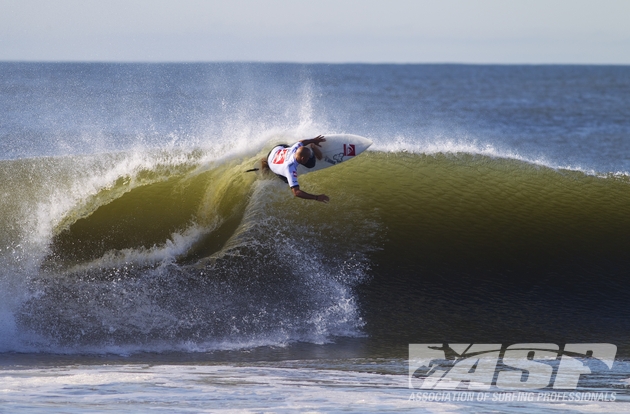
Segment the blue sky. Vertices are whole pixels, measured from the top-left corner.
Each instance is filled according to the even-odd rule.
[[[210,61],[421,63],[522,63],[630,64],[630,0],[392,0],[385,1],[335,0],[306,1],[302,0],[233,0],[229,1],[199,0],[0,0],[0,61],[76,61],[173,62]]]

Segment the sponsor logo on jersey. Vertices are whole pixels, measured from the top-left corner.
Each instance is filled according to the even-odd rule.
[[[285,160],[288,149],[283,149],[278,151],[277,151],[272,161],[273,164],[283,164]]]

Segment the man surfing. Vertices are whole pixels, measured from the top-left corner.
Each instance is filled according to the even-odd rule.
[[[326,203],[329,201],[329,197],[324,194],[315,195],[306,192],[300,189],[297,178],[298,174],[297,172],[298,164],[301,164],[308,168],[313,168],[318,160],[322,160],[322,154],[319,148],[321,142],[326,141],[322,134],[312,139],[302,140],[291,146],[285,145],[280,145],[273,148],[268,155],[267,158],[262,160],[262,168],[263,172],[270,170],[282,179],[289,184],[294,196],[301,198],[314,200]]]

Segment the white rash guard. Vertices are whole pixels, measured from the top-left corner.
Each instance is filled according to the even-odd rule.
[[[298,162],[295,158],[295,154],[298,149],[304,145],[300,142],[299,142],[290,147],[276,146],[278,147],[273,148],[268,157],[268,163],[270,168],[275,174],[286,177],[288,183],[291,188],[298,186],[297,173]]]

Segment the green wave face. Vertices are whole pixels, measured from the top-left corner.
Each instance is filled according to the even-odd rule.
[[[308,178],[320,188],[334,188],[331,192],[335,200],[349,198],[357,205],[356,223],[364,216],[378,210],[378,222],[387,236],[387,245],[379,259],[390,265],[403,256],[413,261],[440,262],[485,262],[554,260],[560,257],[624,255],[630,241],[630,187],[626,176],[593,176],[578,171],[558,170],[521,161],[468,154],[445,155],[441,154],[432,155],[369,153],[349,165]]]

